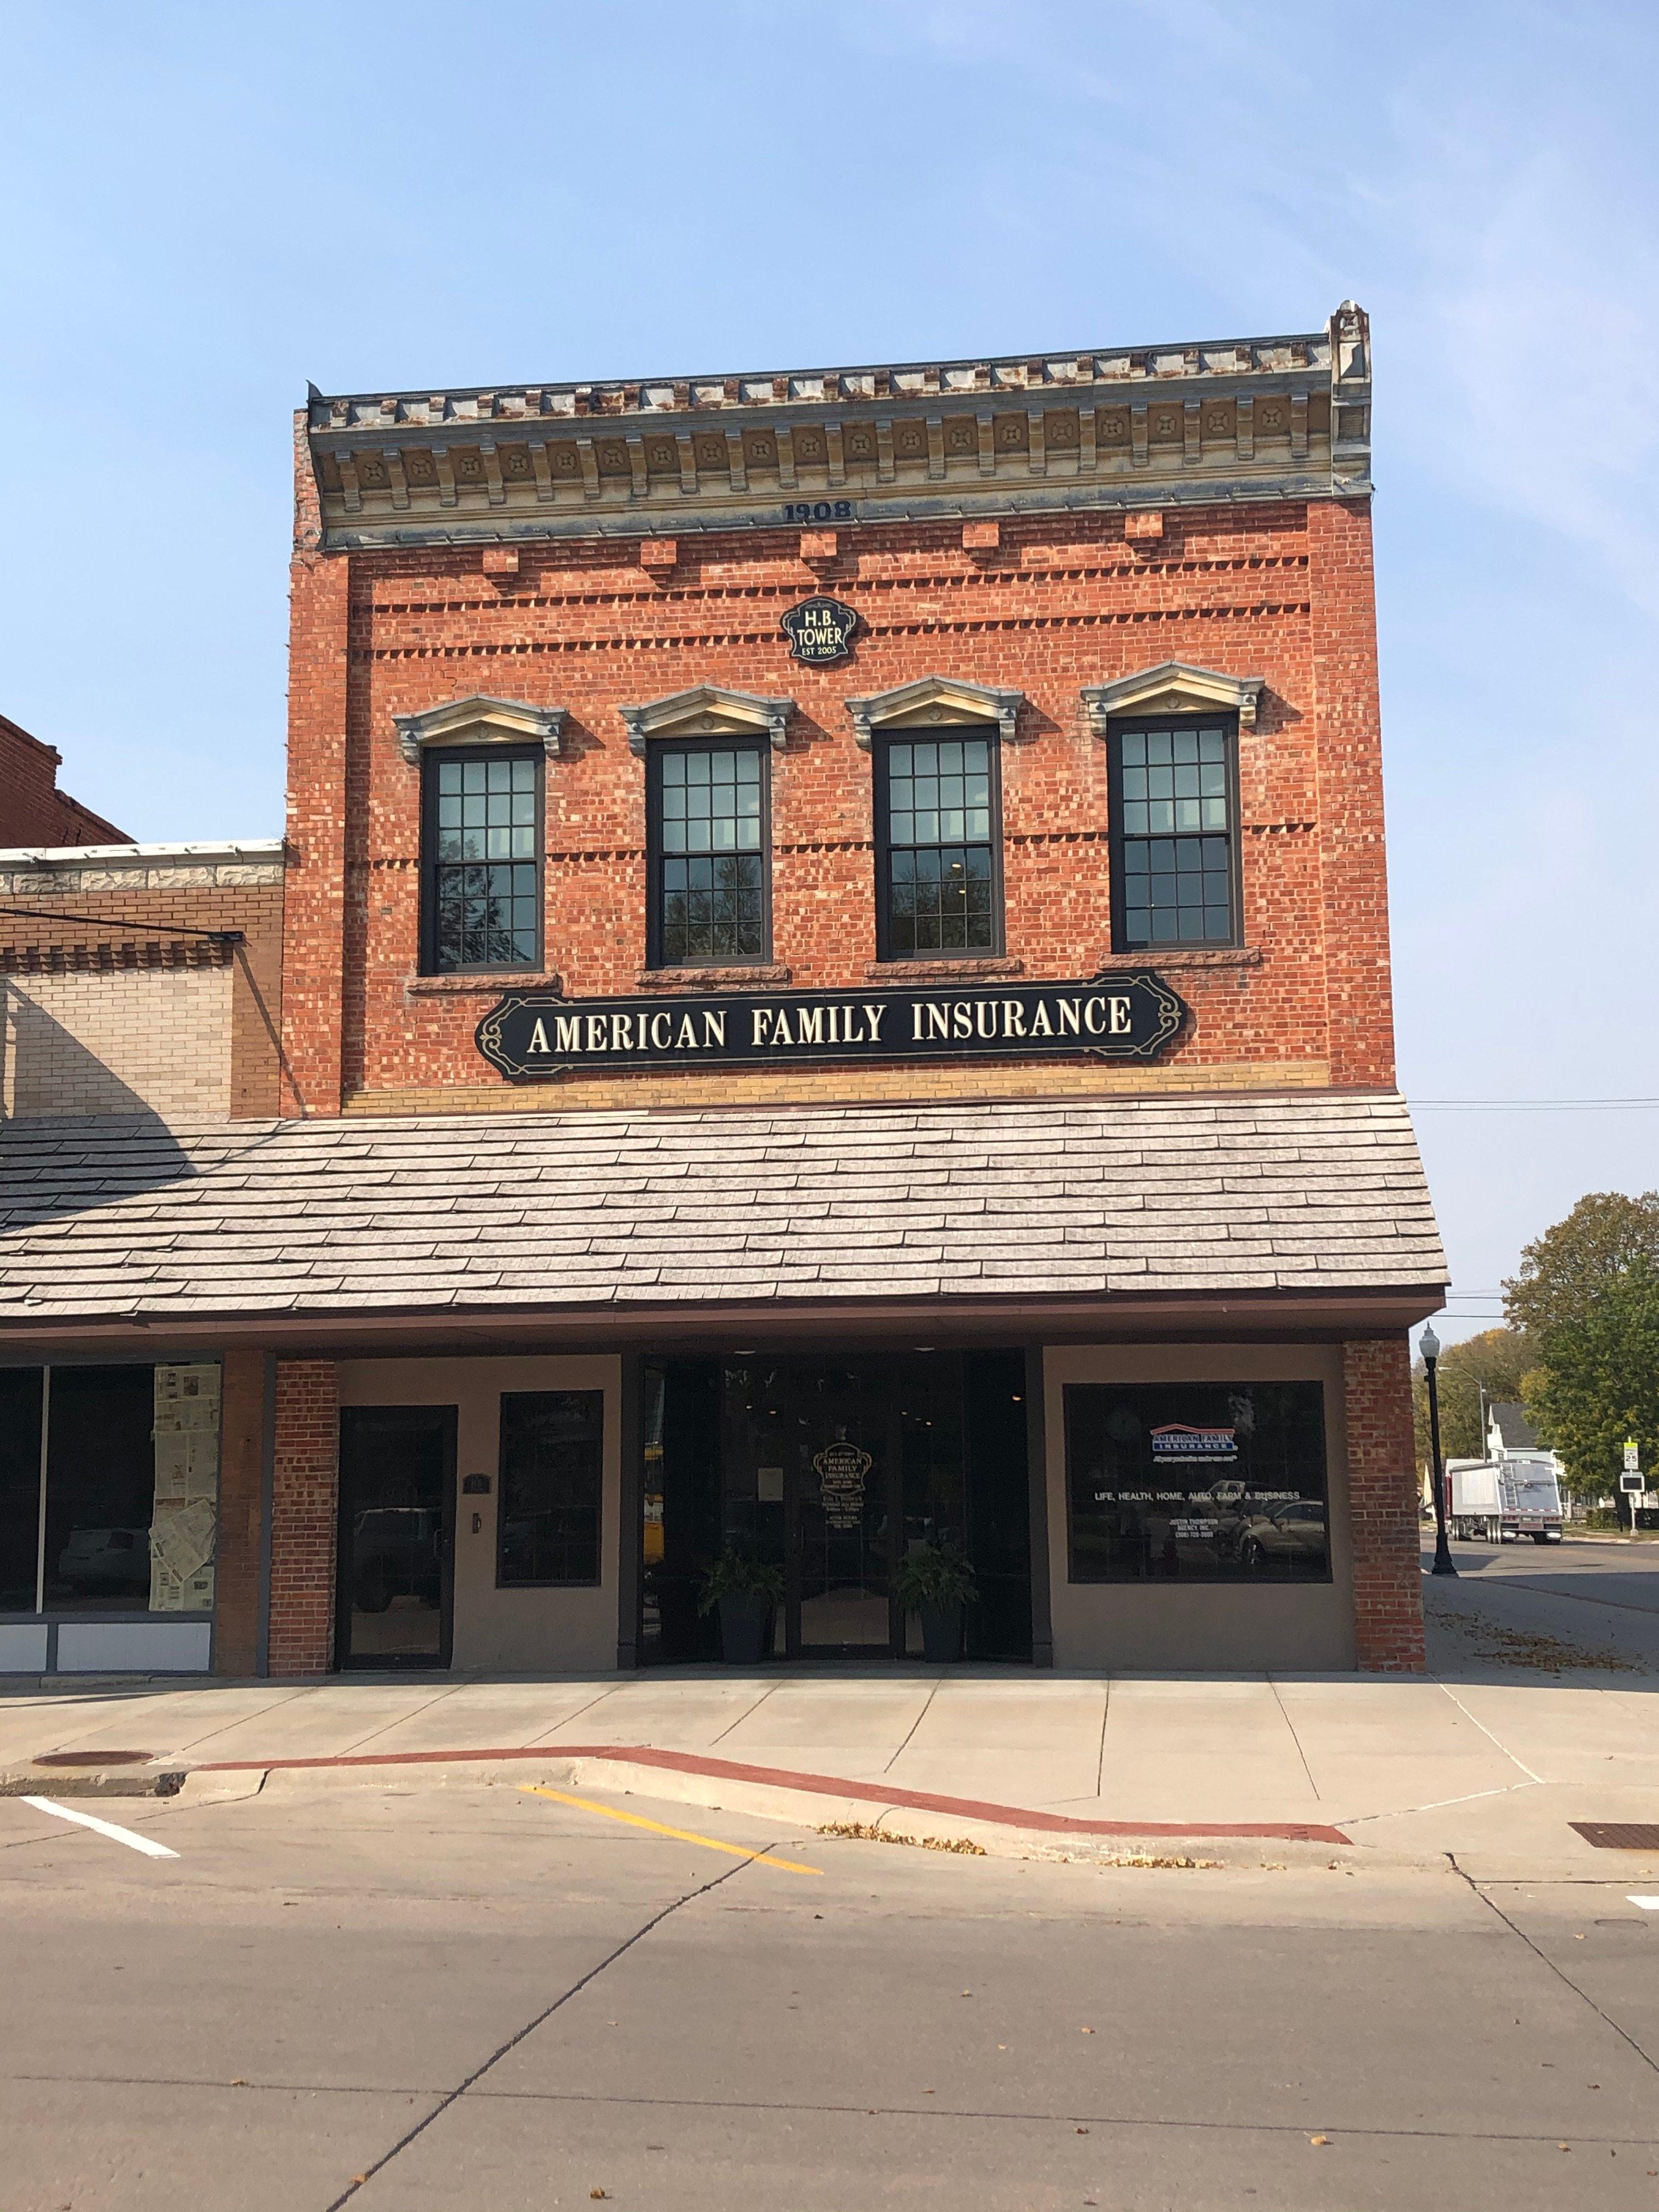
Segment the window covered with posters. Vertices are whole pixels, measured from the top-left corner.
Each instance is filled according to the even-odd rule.
[[[14,1615],[205,1613],[213,1608],[220,1444],[220,1369],[214,1364],[49,1366],[0,1370],[0,1613]]]
[[[1069,1519],[1070,1580],[1074,1583],[1151,1580],[1297,1582],[1331,1579],[1322,1385],[1305,1382],[1074,1383],[1065,1389],[1065,1443]]]

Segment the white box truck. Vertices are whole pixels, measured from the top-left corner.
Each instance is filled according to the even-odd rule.
[[[1452,1459],[1446,1462],[1450,1532],[1461,1540],[1507,1542],[1529,1536],[1539,1544],[1562,1541],[1564,1514],[1553,1459],[1542,1454],[1522,1459],[1510,1454],[1501,1462]]]
[[[1449,1497],[1449,1517],[1452,1534],[1463,1540],[1501,1541],[1502,1502],[1498,1464],[1491,1462],[1453,1458],[1445,1462]]]

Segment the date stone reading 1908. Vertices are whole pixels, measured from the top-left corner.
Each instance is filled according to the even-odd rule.
[[[856,611],[830,596],[816,596],[798,605],[781,617],[781,627],[790,640],[792,658],[811,665],[829,665],[848,657],[860,619]]]

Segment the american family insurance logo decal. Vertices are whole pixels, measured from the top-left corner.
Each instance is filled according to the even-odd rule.
[[[568,1000],[547,993],[507,994],[478,1024],[475,1040],[480,1054],[511,1081],[533,1080],[580,1071],[880,1060],[1090,1055],[1108,1060],[1152,1060],[1180,1034],[1189,1009],[1160,977],[1148,970],[1102,971],[1086,981],[1030,985],[797,994],[679,995],[655,998]]]
[[[1182,1424],[1169,1424],[1151,1431],[1151,1443],[1154,1460],[1166,1463],[1234,1462],[1237,1455],[1237,1431],[1231,1427],[1201,1427]]]

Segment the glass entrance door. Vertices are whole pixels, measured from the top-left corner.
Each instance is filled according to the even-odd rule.
[[[793,1449],[785,1479],[789,1552],[787,1561],[787,1647],[791,1653],[886,1652],[893,1648],[894,1626],[890,1601],[890,1546],[895,1527],[892,1394],[887,1372],[872,1364],[856,1367],[799,1368],[792,1376]]]
[[[456,1409],[452,1407],[374,1407],[342,1409],[337,1571],[337,1664],[342,1668],[447,1667],[450,1656],[452,1599],[451,1501],[455,1480]]]

